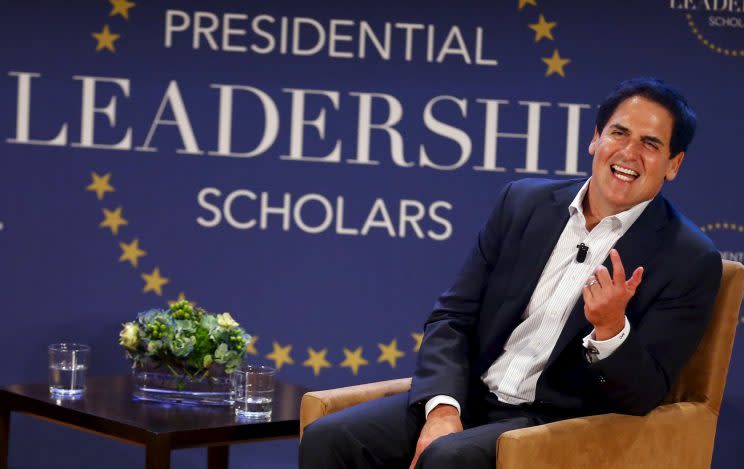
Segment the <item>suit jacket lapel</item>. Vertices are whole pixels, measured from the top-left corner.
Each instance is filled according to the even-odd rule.
[[[559,238],[569,218],[568,206],[578,191],[580,183],[563,187],[553,192],[551,201],[536,207],[526,227],[521,240],[520,264],[525,267],[515,272],[510,283],[510,287],[521,299],[516,303],[524,306],[523,310],[519,311],[520,315],[526,307],[551,253]]]
[[[657,233],[668,223],[669,216],[665,208],[665,201],[661,195],[657,195],[627,232],[618,241],[615,246],[622,260],[626,273],[626,277],[631,275],[634,269],[643,265],[649,257],[656,253],[663,240]],[[608,255],[603,265],[612,273],[612,266]]]
[[[665,201],[661,195],[657,195],[631,227],[618,241],[615,246],[619,253],[628,278],[636,267],[641,266],[658,250],[664,238],[656,233],[668,223],[668,215],[665,208]],[[579,334],[586,335],[592,330],[591,324],[584,317],[584,299],[580,296],[572,311],[546,364],[546,368],[552,364],[567,344]],[[613,274],[609,255],[603,264]]]

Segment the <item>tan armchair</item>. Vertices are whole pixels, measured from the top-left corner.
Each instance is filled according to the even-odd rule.
[[[539,426],[505,432],[497,441],[498,446],[496,467],[500,469],[581,468],[710,468],[717,421],[744,289],[744,267],[739,262],[724,261],[722,279],[711,322],[696,352],[684,368],[664,403],[643,417],[615,414],[609,414],[570,419]],[[301,429],[320,417],[366,401],[407,391],[410,387],[410,378],[406,378],[322,391],[310,392],[303,397],[301,408]]]

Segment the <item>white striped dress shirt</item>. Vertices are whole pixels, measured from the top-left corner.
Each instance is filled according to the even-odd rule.
[[[537,382],[547,363],[548,359],[575,304],[581,294],[583,285],[608,256],[610,250],[641,214],[651,200],[643,202],[623,212],[602,219],[591,231],[587,231],[581,203],[589,185],[589,179],[582,187],[568,208],[570,217],[542,273],[528,305],[522,316],[522,321],[513,331],[504,346],[503,352],[480,378],[502,403],[517,404],[534,402]],[[599,353],[597,359],[607,358],[627,337],[629,332],[629,324],[626,317],[624,330],[613,338],[603,341],[594,340],[594,330],[584,340],[584,346],[596,348]],[[438,404],[450,404],[460,409],[459,403],[449,396],[435,396],[425,405],[426,415]],[[577,245],[582,242],[590,248],[583,263],[576,262]]]

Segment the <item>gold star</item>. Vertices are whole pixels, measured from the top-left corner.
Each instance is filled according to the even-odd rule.
[[[102,49],[107,49],[111,52],[115,52],[114,42],[120,37],[120,35],[111,33],[107,24],[100,33],[92,33],[92,36],[97,40],[96,53]]]
[[[113,6],[112,10],[108,16],[116,16],[114,15],[119,14],[123,17],[128,20],[128,10],[135,6],[137,4],[124,0],[108,0]]]
[[[139,258],[146,255],[146,252],[140,249],[138,243],[138,239],[135,238],[130,244],[128,244],[121,242],[119,243],[122,253],[119,259],[120,262],[129,261],[133,267],[137,268],[138,260]]]
[[[294,364],[294,362],[290,355],[292,345],[288,345],[282,348],[275,340],[272,344],[273,348],[273,352],[265,356],[267,358],[274,361],[276,369],[279,370],[285,363],[290,364]]]
[[[552,34],[552,30],[557,24],[557,22],[547,22],[544,16],[540,13],[538,23],[528,24],[529,28],[535,31],[535,38],[534,42],[538,42],[541,38],[547,38],[551,40],[555,40]]]
[[[561,58],[557,49],[555,49],[551,58],[542,58],[542,61],[548,65],[548,68],[546,72],[546,76],[550,76],[554,73],[558,73],[561,77],[565,77],[565,73],[563,67],[572,61],[568,59]]]
[[[159,267],[155,267],[151,274],[144,273],[140,276],[145,280],[146,284],[143,290],[143,293],[154,291],[158,296],[162,296],[162,287],[171,281],[167,278],[163,277],[162,278],[159,269]]]
[[[315,376],[318,376],[322,368],[330,368],[331,364],[326,360],[327,348],[317,351],[310,347],[306,350],[308,351],[309,358],[303,362],[303,366],[312,367]]]
[[[98,200],[102,200],[106,192],[114,192],[115,190],[110,184],[109,179],[110,181],[111,174],[110,172],[105,174],[101,176],[94,172],[92,172],[92,183],[87,186],[86,190],[95,192]]]
[[[424,333],[415,333],[415,332],[411,334],[416,343],[413,350],[414,352],[418,352],[420,349],[422,342],[423,337]]]
[[[353,352],[346,348],[343,348],[343,352],[346,358],[338,365],[341,367],[347,367],[351,369],[352,373],[356,376],[359,370],[359,366],[368,365],[368,361],[362,357],[363,348],[361,346],[356,348]]]
[[[259,336],[255,335],[251,335],[249,340],[246,346],[246,352],[249,354],[256,356],[258,355],[257,349],[255,348],[255,344],[256,344],[259,338]]]
[[[381,351],[381,353],[377,360],[378,363],[386,361],[389,363],[392,368],[395,368],[397,364],[397,359],[405,355],[405,353],[401,351],[397,348],[397,339],[393,339],[389,345],[381,344],[378,343],[378,347]]]
[[[110,228],[113,235],[118,235],[118,231],[120,226],[129,224],[127,220],[123,218],[122,213],[122,207],[117,207],[117,209],[113,211],[108,210],[104,208],[103,211],[105,219],[99,224],[99,227],[106,227]]]
[[[536,1],[537,0],[519,0],[519,4],[518,6],[519,10],[521,10],[527,5],[537,6]]]
[[[170,306],[171,306],[181,301],[187,300],[186,296],[184,292],[179,292],[179,294],[176,300],[170,300],[166,303]],[[193,302],[189,302],[192,303],[193,305]]]

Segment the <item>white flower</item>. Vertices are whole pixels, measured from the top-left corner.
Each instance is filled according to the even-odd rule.
[[[139,341],[138,337],[139,333],[139,327],[136,323],[132,322],[128,322],[123,325],[124,326],[119,335],[120,337],[119,343],[126,348],[131,350],[135,350],[137,346]]]
[[[229,329],[234,328],[240,325],[231,317],[230,313],[226,312],[221,314],[217,315],[217,321],[218,325],[224,328]]]

